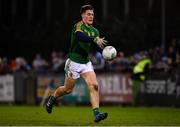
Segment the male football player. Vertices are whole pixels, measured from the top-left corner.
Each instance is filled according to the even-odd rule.
[[[91,62],[89,57],[90,47],[92,43],[96,43],[99,47],[103,48],[107,41],[100,37],[98,30],[94,27],[92,26],[94,19],[94,8],[90,5],[85,5],[81,7],[80,12],[82,19],[82,20],[75,24],[72,30],[71,37],[71,45],[69,53],[69,56],[65,64],[65,68],[64,68],[66,76],[65,79],[64,85],[57,88],[53,94],[49,98],[47,103],[46,104],[46,109],[48,113],[52,112],[53,105],[54,105],[57,98],[63,96],[63,95],[71,93],[75,85],[76,80],[81,77],[84,79],[90,91],[90,98],[93,111],[94,115],[94,122],[98,122],[107,118],[108,114],[109,113],[101,113],[99,110],[99,88],[95,73]]]

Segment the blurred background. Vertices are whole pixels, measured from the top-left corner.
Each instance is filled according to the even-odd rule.
[[[180,1],[176,0],[102,0],[12,0],[0,0],[0,31],[1,35],[0,40],[0,103],[29,104],[44,105],[47,96],[55,90],[59,85],[59,83],[63,84],[64,74],[63,70],[70,44],[70,36],[73,25],[81,19],[79,11],[81,6],[85,4],[90,4],[94,6],[95,12],[95,19],[94,26],[98,28],[102,37],[105,36],[110,45],[114,46],[118,52],[117,57],[114,61],[108,62],[103,59],[101,54],[92,50],[91,56],[94,68],[97,74],[98,81],[100,85],[101,104],[143,105],[180,106],[180,15]],[[89,94],[87,88],[82,79],[79,79],[73,93],[60,100],[58,104],[89,104]],[[143,66],[140,70],[138,64],[145,60],[149,62],[143,62]]]

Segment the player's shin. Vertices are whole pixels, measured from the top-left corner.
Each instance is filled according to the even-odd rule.
[[[49,113],[53,112],[52,111],[52,109],[55,103],[57,98],[64,95],[65,94],[66,94],[64,86],[59,86],[61,87],[58,87],[55,91],[53,95],[49,96],[48,100],[46,104],[46,111]]]
[[[54,93],[53,96],[56,98],[60,97],[66,94],[67,94],[64,86],[61,86],[57,88]]]

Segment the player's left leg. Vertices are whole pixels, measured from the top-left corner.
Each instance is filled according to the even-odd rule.
[[[52,111],[52,109],[55,103],[56,99],[64,95],[69,94],[71,93],[75,85],[76,80],[71,77],[65,77],[65,81],[64,86],[60,86],[57,88],[53,94],[54,95],[49,96],[49,98],[46,104],[46,111],[49,113],[53,112]]]
[[[82,79],[83,77],[86,82],[86,84],[87,84],[90,91],[90,95],[91,103],[93,109],[94,117],[95,118],[94,121],[97,122],[98,122],[107,118],[108,114],[109,113],[100,113],[99,108],[99,92],[98,85],[95,72],[93,71],[88,71],[90,72],[86,72],[82,74],[81,73]]]
[[[76,72],[76,68],[77,70],[76,66],[78,66],[75,64],[78,64],[73,62],[69,59],[66,60],[64,71],[65,69],[65,81],[63,86],[59,86],[55,91],[53,94],[53,95],[50,96],[46,104],[46,111],[49,113],[53,112],[52,111],[52,109],[55,103],[56,99],[63,96],[63,95],[71,93],[75,85],[76,79],[80,77],[80,74]]]

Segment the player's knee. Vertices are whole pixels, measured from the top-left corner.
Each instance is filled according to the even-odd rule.
[[[94,85],[94,88],[97,92],[99,87],[98,86],[98,85]]]
[[[96,84],[91,84],[90,86],[90,90],[95,91],[93,90],[98,91],[98,85]]]
[[[68,88],[70,89],[65,89],[65,93],[68,94],[72,93],[73,89]]]

